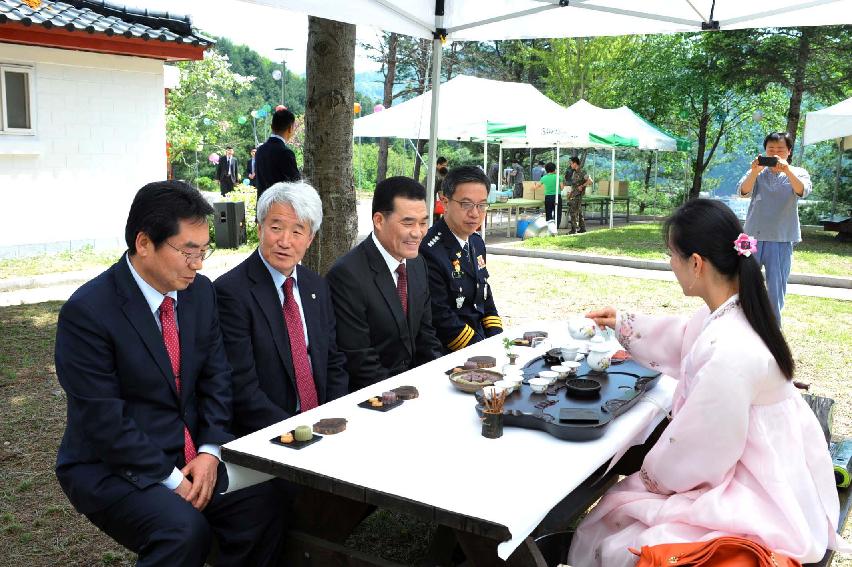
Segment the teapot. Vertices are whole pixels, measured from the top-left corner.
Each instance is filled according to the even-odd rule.
[[[583,340],[589,339],[595,335],[596,331],[596,324],[593,319],[585,318],[575,318],[568,321],[568,329],[570,334],[574,339]]]
[[[611,359],[610,354],[611,348],[603,341],[592,341],[589,345],[589,353],[586,360],[589,367],[594,371],[603,372],[611,365]]]

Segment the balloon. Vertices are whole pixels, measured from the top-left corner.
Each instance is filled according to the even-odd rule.
[[[360,114],[361,110],[361,105],[359,102],[355,102],[354,104],[353,111],[354,109],[354,114]]]
[[[752,116],[755,121],[758,122],[762,121],[764,114],[761,110],[755,110]]]
[[[248,178],[244,178],[242,181],[242,184],[246,186],[248,186],[250,185],[250,181]]]
[[[285,105],[281,104],[280,104],[275,107],[275,111],[286,110],[287,108]]]
[[[216,152],[212,153],[208,156],[208,161],[212,164],[216,165],[219,163],[220,157]]]
[[[272,73],[272,78],[277,81],[281,79],[282,75],[281,71],[277,69],[274,69]]]
[[[205,117],[203,120],[204,125],[209,126],[212,124],[212,121],[208,118]]]
[[[373,110],[375,113],[383,111],[385,108],[382,104],[378,104],[376,105],[375,105]]]
[[[267,110],[266,112],[265,108],[262,108],[258,111],[257,112],[257,117],[260,118],[265,118],[267,115]]]
[[[238,123],[242,125],[242,124],[246,124],[247,120],[247,117],[245,116],[240,116],[238,119]]]
[[[262,110],[268,113],[269,112],[272,110],[272,106],[271,105],[267,103],[262,108]]]
[[[250,113],[250,114],[253,118],[257,118],[258,116],[258,111],[254,110],[253,109]]]

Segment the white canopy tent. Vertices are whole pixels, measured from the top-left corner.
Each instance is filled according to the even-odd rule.
[[[379,28],[416,37],[433,40],[432,83],[434,87],[429,155],[435,156],[437,143],[442,47],[445,41],[467,41],[645,34],[770,27],[836,25],[852,23],[852,0],[774,0],[770,5],[762,0],[648,0],[638,3],[633,0],[348,0],[344,3],[325,0],[242,0],[248,2],[282,8],[328,19]],[[428,189],[431,195],[434,184],[434,168],[428,166]]]
[[[838,153],[835,186],[833,190],[832,199],[831,215],[834,216],[836,203],[837,193],[839,189],[842,160],[844,151],[852,148],[852,97],[834,105],[820,110],[807,113],[805,120],[804,137],[804,144],[806,145],[834,139],[838,147]]]

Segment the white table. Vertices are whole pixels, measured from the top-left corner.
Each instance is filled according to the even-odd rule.
[[[611,423],[603,437],[594,441],[572,442],[557,439],[542,431],[507,427],[500,439],[484,439],[473,396],[454,389],[445,372],[474,355],[489,355],[498,357],[498,369],[506,360],[501,341],[504,336],[519,337],[523,330],[513,330],[492,338],[229,443],[222,448],[233,489],[268,477],[254,471],[269,473],[317,487],[347,494],[381,495],[382,502],[395,499],[433,511],[431,515],[438,522],[441,515],[482,523],[476,530],[489,532],[500,542],[497,548],[499,557],[506,560],[556,504],[560,502],[607,461],[634,444],[641,444],[664,416],[671,403],[675,380],[664,375],[642,401]],[[348,421],[347,430],[299,451],[274,445],[268,440],[299,425],[310,425],[325,417],[345,417]],[[355,404],[400,385],[416,385],[421,396],[387,412],[371,411]],[[558,346],[565,324],[537,326],[535,330],[549,330],[552,344]],[[541,349],[517,348],[519,366],[541,353]]]

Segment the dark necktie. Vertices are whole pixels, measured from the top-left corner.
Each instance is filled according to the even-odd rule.
[[[160,307],[160,319],[164,343],[167,351],[175,378],[176,389],[179,396],[181,392],[180,369],[180,363],[181,359],[179,338],[174,311],[174,300],[167,295],[163,300]],[[186,425],[184,425],[184,451],[185,461],[188,465],[197,455],[196,448]]]
[[[463,253],[468,262],[469,266],[474,269],[474,273],[476,271],[473,263],[473,259],[470,251],[470,247],[469,243],[466,242],[463,247]]]
[[[299,309],[293,294],[294,279],[290,277],[285,280],[283,312],[291,349],[291,355],[295,372],[296,384],[300,402],[300,411],[304,412],[318,406],[318,400],[305,340],[303,324]]]
[[[407,316],[408,312],[407,289],[407,273],[405,263],[400,263],[396,269],[396,273],[398,274],[397,285],[397,292],[399,296],[404,314]]]

